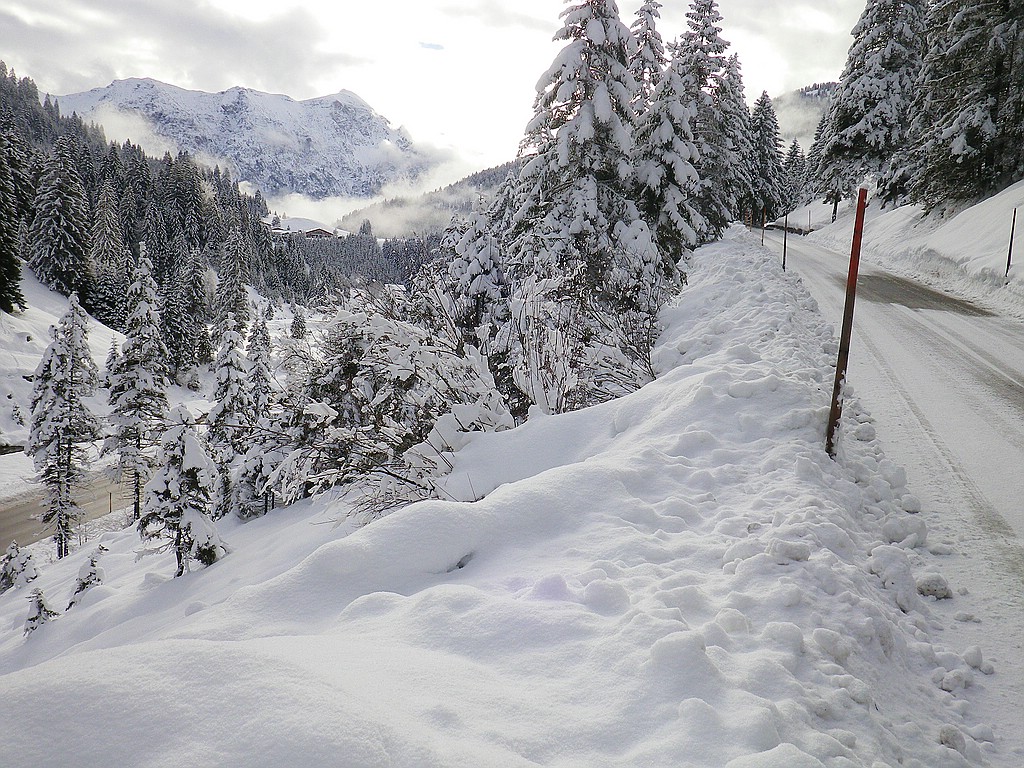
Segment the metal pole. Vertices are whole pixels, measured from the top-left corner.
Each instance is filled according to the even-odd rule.
[[[1005,277],[1008,277],[1008,275],[1011,264],[1015,225],[1017,208],[1015,207],[1013,211],[1011,226],[1011,230],[1008,251],[1007,263],[1006,268]]]
[[[783,271],[786,271],[787,244],[788,242],[788,212],[785,217],[784,228],[784,243],[783,254],[782,267]]]
[[[864,216],[867,198],[867,189],[861,188],[859,192],[850,263],[847,283],[845,307],[840,342],[826,441],[826,450],[830,458],[835,458],[835,435],[842,412],[841,391],[845,378],[848,361],[856,292],[856,288],[863,231]]]

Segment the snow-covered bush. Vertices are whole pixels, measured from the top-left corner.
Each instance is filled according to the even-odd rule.
[[[12,541],[0,562],[0,593],[12,588],[24,586],[37,577],[38,572],[32,560],[31,553],[27,550],[21,550],[16,541]]]
[[[54,619],[61,614],[53,610],[46,602],[43,591],[39,588],[35,588],[29,597],[30,603],[29,614],[25,624],[24,635],[28,635],[44,624]]]
[[[503,429],[514,425],[482,357],[470,346],[464,356],[417,325],[383,314],[367,304],[362,311],[341,310],[326,331],[319,358],[307,357],[305,380],[286,394],[286,409],[264,443],[248,453],[244,465],[258,474],[269,456],[276,462],[267,479],[287,502],[325,488],[370,478],[364,509],[376,511],[411,499],[427,497],[434,490],[430,479],[446,472],[446,454],[462,446],[462,433]]]
[[[227,552],[211,519],[213,508],[213,489],[219,473],[196,429],[195,421],[184,406],[179,406],[171,412],[169,419],[171,425],[163,437],[160,459],[161,469],[146,486],[146,499],[138,529],[143,539],[169,539],[157,551],[170,549],[175,553],[177,565],[175,576],[182,576],[193,559],[209,566]]]
[[[78,602],[86,591],[96,585],[102,583],[105,575],[104,570],[99,564],[99,558],[103,553],[108,551],[105,546],[101,545],[90,555],[88,562],[81,567],[76,581],[76,588],[67,607],[68,611]]]

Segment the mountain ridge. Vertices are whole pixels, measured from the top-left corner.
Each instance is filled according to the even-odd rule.
[[[359,96],[347,90],[303,100],[239,86],[215,93],[186,89],[150,78],[129,78],[114,81],[108,86],[56,97],[63,113],[76,112],[82,119],[96,121],[111,133],[110,125],[125,119],[141,119],[151,135],[182,151],[207,156],[226,164],[238,180],[249,182],[269,198],[296,193],[319,199],[334,197],[372,198],[390,183],[415,181],[438,162],[431,149],[417,145],[403,128],[396,128]]]

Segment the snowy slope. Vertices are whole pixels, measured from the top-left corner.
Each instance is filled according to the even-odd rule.
[[[660,378],[627,398],[571,414],[536,418],[512,432],[482,435],[456,456],[446,501],[420,502],[356,531],[344,522],[345,502],[329,497],[297,504],[245,525],[230,520],[221,526],[232,553],[214,566],[173,581],[170,555],[148,555],[136,563],[137,539],[133,534],[106,534],[105,577],[75,608],[25,639],[20,634],[27,611],[24,590],[0,594],[0,764],[53,765],[114,765],[189,765],[502,766],[702,766],[721,768],[986,765],[1000,757],[997,734],[972,718],[972,681],[990,671],[979,649],[947,649],[937,640],[941,627],[918,592],[908,551],[929,570],[941,570],[942,545],[931,549],[900,470],[883,457],[867,416],[849,402],[838,464],[822,451],[835,342],[804,289],[746,235],[698,251],[683,298],[665,313],[666,331],[655,355]],[[38,581],[56,608],[65,606],[84,553],[48,567]]]
[[[238,87],[217,94],[186,90],[150,79],[126,79],[86,92],[62,96],[58,100],[63,114],[78,113],[82,118],[111,126],[123,123],[126,114],[141,118],[146,129],[177,148],[216,162],[228,162],[234,178],[254,184],[268,198],[294,192],[318,199],[335,196],[370,197],[388,183],[415,180],[432,165],[433,159],[424,149],[417,147],[403,130],[394,128],[356,95],[348,91],[303,101]],[[135,127],[130,139],[148,144]]]
[[[68,307],[68,299],[45,288],[27,268],[23,268],[21,288],[29,308],[14,315],[0,313],[0,445],[23,445],[27,436],[27,427],[16,420],[15,407],[19,410],[26,425],[30,415],[32,386],[31,377],[51,339],[49,327],[56,326]],[[102,371],[113,336],[123,337],[90,317],[89,330],[89,342],[93,357]],[[0,469],[4,466],[0,457]]]

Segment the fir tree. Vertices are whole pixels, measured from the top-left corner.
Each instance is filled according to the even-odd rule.
[[[752,160],[751,167],[755,210],[758,216],[764,216],[765,220],[772,221],[782,213],[784,190],[784,184],[778,122],[770,99],[767,92],[763,92],[756,102],[751,115]]]
[[[46,350],[34,376],[30,432],[25,451],[33,460],[35,468],[48,493],[48,507],[41,520],[53,529],[58,559],[67,556],[74,528],[80,517],[80,511],[72,495],[75,487],[81,483],[89,458],[83,445],[99,437],[98,422],[83,400],[92,393],[97,383],[97,368],[91,357],[87,340],[87,317],[78,302],[76,294],[72,294],[68,310],[53,333],[53,340]]]
[[[93,221],[90,244],[90,258],[94,273],[95,286],[91,305],[98,318],[107,324],[119,329],[123,328],[126,312],[124,303],[128,288],[128,277],[132,256],[124,243],[119,213],[119,202],[113,181],[107,181],[101,188]]]
[[[108,551],[105,546],[101,545],[90,555],[88,562],[81,567],[76,581],[76,588],[66,610],[70,610],[81,598],[85,592],[103,581],[105,575],[104,570],[99,564],[99,559],[102,554]]]
[[[259,312],[249,334],[246,365],[253,409],[249,421],[254,422],[268,413],[272,399],[271,348],[271,342],[264,314]]]
[[[22,587],[38,577],[38,572],[33,562],[30,551],[21,549],[16,542],[12,540],[0,562],[0,593],[12,588]]]
[[[638,134],[638,182],[643,215],[653,224],[658,246],[678,263],[698,243],[698,232],[703,232],[707,226],[706,220],[693,208],[693,201],[702,186],[693,164],[698,161],[698,152],[694,143],[691,123],[696,117],[698,104],[702,96],[691,68],[682,56],[674,56],[653,95],[650,110],[644,115]]]
[[[815,176],[829,180],[828,197],[845,196],[869,174],[881,174],[885,179],[900,175],[890,166],[895,153],[907,144],[914,94],[922,63],[925,38],[923,3],[918,0],[870,0],[852,32],[854,39],[837,89],[832,98]],[[883,187],[880,192],[884,198],[896,196]]]
[[[744,212],[753,211],[753,188],[751,164],[752,153],[750,119],[746,101],[738,56],[734,54],[727,58],[722,75],[717,84],[715,99],[721,119],[721,128],[727,153],[723,155],[723,162],[716,168],[711,168],[712,177],[704,182],[720,190],[730,215],[730,219],[742,219]]]
[[[48,623],[59,616],[59,612],[55,611],[47,604],[43,591],[39,588],[35,588],[29,597],[30,605],[29,614],[25,624],[24,633],[27,636],[44,624]]]
[[[636,13],[636,18],[631,27],[637,45],[629,60],[629,69],[638,87],[634,103],[638,117],[642,116],[649,106],[651,98],[661,79],[667,63],[664,43],[656,25],[660,15],[661,3],[656,0],[645,0]]]
[[[301,306],[294,304],[292,306],[292,313],[293,317],[289,332],[292,339],[300,340],[305,338],[307,330],[306,323],[305,313]]]
[[[218,339],[224,332],[227,316],[232,314],[236,332],[244,335],[250,319],[250,309],[246,290],[247,276],[246,264],[248,251],[241,229],[236,227],[231,230],[223,247],[218,278],[216,296],[216,324],[215,335]]]
[[[798,141],[794,138],[783,164],[784,191],[783,211],[788,214],[804,203],[805,199],[807,179],[806,161]]]
[[[13,176],[6,153],[0,145],[0,312],[13,313],[16,308],[26,309],[25,300],[20,288],[21,273],[19,235],[19,219],[17,215],[16,195]]]
[[[29,229],[29,266],[44,285],[65,295],[84,290],[88,294],[90,272],[88,254],[89,245],[88,202],[84,188],[72,161],[68,142],[61,138],[44,165],[34,203],[35,214]]]
[[[183,575],[193,560],[209,566],[226,553],[211,517],[213,489],[217,475],[217,469],[195,427],[195,421],[184,406],[178,406],[170,412],[168,429],[163,437],[159,462],[162,467],[146,486],[146,499],[138,529],[144,540],[167,539],[160,549],[174,551],[177,566],[175,577]]]
[[[153,450],[158,443],[164,425],[168,405],[166,391],[169,385],[167,373],[167,351],[160,334],[160,319],[157,310],[157,289],[151,273],[151,265],[144,250],[140,257],[126,301],[129,311],[125,326],[125,340],[111,370],[109,399],[113,434],[105,441],[104,451],[116,451],[119,457],[114,476],[117,481],[130,483],[133,500],[133,519],[138,520],[141,514],[142,492],[155,464]]]
[[[233,493],[230,478],[231,465],[245,452],[251,434],[253,422],[253,401],[242,351],[242,337],[235,329],[233,314],[228,313],[219,351],[214,363],[216,382],[215,402],[208,415],[208,438],[220,471],[220,482],[217,499],[216,518],[230,513]]]
[[[461,341],[475,346],[486,351],[498,327],[506,319],[507,309],[504,303],[507,287],[502,265],[500,240],[489,232],[485,215],[477,213],[473,215],[468,226],[454,246],[455,257],[448,269],[448,276],[453,287],[454,297],[455,324],[461,334]]]

